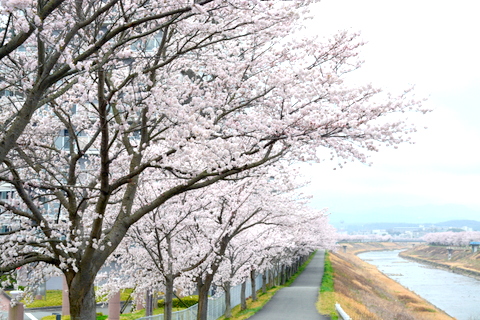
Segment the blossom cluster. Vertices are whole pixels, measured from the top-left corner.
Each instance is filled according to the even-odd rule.
[[[380,235],[376,234],[364,235],[356,235],[342,234],[338,234],[337,237],[337,241],[340,242],[368,242],[372,241],[379,242],[389,241],[392,239],[391,235]]]
[[[458,232],[448,231],[446,232],[441,232],[429,233],[422,237],[427,243],[432,245],[453,246],[467,246],[473,241],[480,241],[480,231],[470,231]]]

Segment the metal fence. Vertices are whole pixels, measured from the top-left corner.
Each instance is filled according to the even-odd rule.
[[[197,314],[197,304],[186,309],[179,311],[173,312],[172,315],[172,320],[196,320]],[[156,315],[144,317],[136,320],[164,320],[164,314],[158,314],[160,315]],[[209,306],[210,308],[210,303]]]
[[[208,299],[207,318],[209,320],[215,320],[224,315],[226,307],[225,298],[225,294],[222,292]],[[197,304],[187,309],[178,311],[172,313],[172,320],[195,320],[197,316]],[[240,304],[241,302],[241,284],[231,288],[230,292],[231,294],[231,304],[232,308]],[[164,314],[149,316],[140,318],[137,320],[164,320]],[[256,290],[258,290],[262,287],[263,283],[261,274],[256,276],[255,282]],[[246,288],[246,298],[252,295],[251,281],[247,279]]]

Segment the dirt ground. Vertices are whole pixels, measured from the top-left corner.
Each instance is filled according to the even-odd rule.
[[[379,271],[376,267],[365,262],[356,256],[359,252],[403,249],[412,247],[411,243],[341,243],[337,251],[330,255],[335,274],[334,284],[335,288],[335,298],[346,312],[354,319],[377,320],[450,320],[454,319],[425,300],[402,286]],[[346,253],[342,247],[346,245]]]

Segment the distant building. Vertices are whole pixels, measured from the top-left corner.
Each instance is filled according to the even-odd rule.
[[[372,230],[371,233],[375,235],[386,235],[389,233],[384,229],[375,229],[377,230]]]

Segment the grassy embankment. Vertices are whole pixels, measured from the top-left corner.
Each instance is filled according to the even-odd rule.
[[[402,253],[402,256],[417,258],[427,260],[436,263],[444,264],[451,269],[463,269],[469,271],[480,272],[480,251],[473,254],[468,246],[463,250],[456,249],[452,250],[451,258],[449,260],[447,247],[441,246],[437,246],[419,245],[421,246],[416,246]]]
[[[334,314],[334,303],[338,302],[347,313],[354,319],[383,320],[412,320],[416,319],[429,320],[444,320],[453,319],[417,295],[386,276],[375,267],[358,258],[355,254],[367,251],[392,250],[411,247],[411,244],[383,243],[361,243],[357,244],[346,244],[347,252],[343,253],[343,243],[337,252],[328,255],[333,271],[333,290],[323,290],[320,295],[319,308],[323,314]]]

